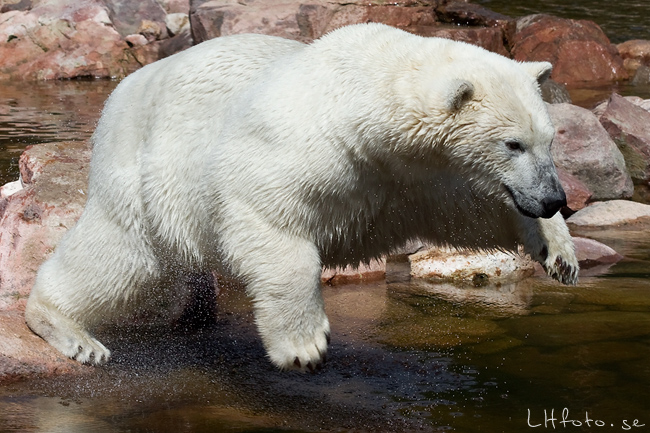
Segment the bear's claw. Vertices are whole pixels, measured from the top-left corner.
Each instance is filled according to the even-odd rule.
[[[561,283],[567,285],[577,285],[579,268],[577,265],[572,265],[560,256],[558,256],[551,266],[544,266],[545,270],[547,274]]]

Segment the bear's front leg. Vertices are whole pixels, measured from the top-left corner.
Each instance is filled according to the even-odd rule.
[[[247,285],[247,292],[252,297],[256,323],[268,355],[272,362],[282,370],[316,371],[325,361],[330,332],[329,322],[325,313],[320,284],[321,264],[319,254],[315,245],[306,239],[279,233],[274,230],[264,230],[254,239],[248,238],[244,248],[239,248],[232,258],[236,269]]]
[[[526,251],[535,260],[541,263],[548,275],[564,284],[571,285],[576,285],[578,280],[579,265],[575,253],[574,244],[566,224],[561,214],[558,212],[550,219],[539,218],[535,219],[522,216],[523,222],[523,230],[524,244]]]

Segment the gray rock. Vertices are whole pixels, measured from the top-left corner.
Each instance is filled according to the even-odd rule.
[[[613,94],[610,98],[605,111],[600,118],[601,123],[619,148],[624,157],[628,171],[635,183],[643,183],[650,180],[650,112],[629,101],[617,94]]]
[[[584,183],[592,193],[592,200],[607,200],[632,197],[633,192],[633,182],[627,170],[624,158],[617,146],[592,112],[583,108],[568,104],[546,105],[555,127],[556,132],[552,148],[552,153],[555,164]]]

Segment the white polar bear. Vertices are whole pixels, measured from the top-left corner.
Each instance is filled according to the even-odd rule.
[[[109,97],[95,133],[87,204],[83,216],[40,269],[25,312],[28,326],[63,353],[82,362],[101,364],[111,353],[90,334],[93,328],[164,292],[165,282],[184,272],[214,270],[231,273],[245,283],[254,303],[256,323],[271,361],[282,369],[314,370],[325,358],[330,329],[324,310],[319,277],[323,266],[354,265],[389,252],[413,238],[461,247],[515,249],[518,242],[561,283],[576,284],[578,266],[569,232],[557,210],[566,203],[549,151],[555,131],[540,96],[539,83],[549,75],[550,63],[519,63],[471,45],[438,38],[424,38],[376,23],[342,27],[309,45],[274,37],[248,34],[214,39],[145,67],[125,79]]]

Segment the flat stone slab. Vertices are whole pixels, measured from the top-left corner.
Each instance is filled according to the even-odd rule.
[[[624,200],[614,200],[605,202],[597,202],[577,212],[566,220],[570,228],[595,228],[600,227],[650,224],[650,205]]]

